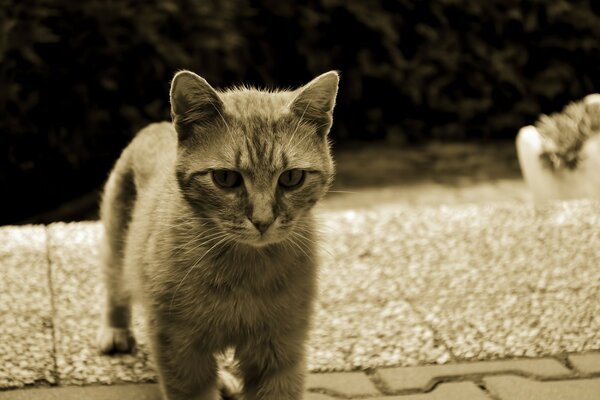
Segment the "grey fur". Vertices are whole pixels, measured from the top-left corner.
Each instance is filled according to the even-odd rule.
[[[236,390],[224,371],[219,371],[215,355],[234,346],[243,388],[241,396],[247,400],[296,400],[302,397],[305,368],[304,351],[316,288],[316,239],[311,208],[326,192],[333,178],[334,169],[327,138],[337,91],[338,75],[334,72],[323,74],[299,90],[270,92],[246,88],[217,92],[203,79],[188,71],[181,71],[173,80],[171,94],[173,123],[153,124],[142,130],[125,150],[112,171],[105,188],[101,216],[105,232],[102,250],[107,292],[107,306],[99,338],[100,350],[106,353],[130,351],[134,343],[130,328],[132,298],[139,299],[146,314],[151,344],[165,399],[216,400],[220,392],[233,398]],[[221,189],[210,179],[212,169],[229,169],[241,172],[245,184],[235,189]],[[307,171],[304,183],[297,189],[285,190],[277,185],[279,174],[293,167]],[[268,230],[262,235],[250,221],[260,220]]]
[[[554,113],[549,116],[543,114],[536,122],[535,126],[543,139],[543,148],[540,158],[543,165],[551,171],[566,169],[572,170],[577,168],[581,158],[581,150],[587,139],[600,133],[600,103],[595,95],[589,95],[583,100],[570,103],[560,112]]]

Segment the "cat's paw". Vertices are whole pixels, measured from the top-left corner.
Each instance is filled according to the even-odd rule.
[[[116,328],[107,326],[103,326],[100,330],[97,337],[97,344],[100,352],[104,354],[127,353],[131,352],[135,346],[135,339],[130,330],[128,329]]]
[[[235,400],[242,399],[242,386],[239,380],[231,373],[225,370],[220,369],[218,373],[218,388],[223,400]]]

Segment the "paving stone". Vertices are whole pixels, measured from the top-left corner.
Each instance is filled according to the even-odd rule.
[[[97,223],[75,223],[71,224],[57,223],[48,226],[50,257],[53,273],[53,289],[56,313],[55,325],[56,347],[56,361],[60,382],[64,385],[77,385],[151,382],[156,381],[156,375],[149,357],[148,345],[145,339],[143,322],[137,309],[134,309],[134,328],[137,340],[137,349],[134,355],[105,356],[99,354],[95,341],[100,322],[101,309],[105,298],[100,267],[98,246],[102,227]]]
[[[0,400],[78,400],[82,399],[91,400],[161,400],[159,387],[155,384],[131,384],[129,385],[97,386],[46,388],[0,391]],[[472,382],[442,383],[431,392],[422,394],[398,396],[373,397],[363,398],[365,400],[491,400],[478,388]],[[307,392],[304,397],[305,400],[335,400],[336,398],[324,394]]]
[[[324,254],[321,272],[321,289],[313,336],[314,351],[309,358],[314,369],[355,369],[429,363],[442,364],[450,360],[446,345],[461,359],[471,360],[523,356],[535,357],[564,352],[597,350],[600,339],[600,304],[595,300],[599,294],[600,270],[594,263],[600,263],[600,203],[594,202],[560,202],[538,207],[510,203],[428,207],[390,206],[369,210],[322,213],[324,246],[332,255]],[[421,323],[419,315],[427,317],[428,326]],[[420,314],[415,317],[411,305],[416,307]],[[439,333],[435,338],[430,327]]]
[[[392,396],[380,397],[365,399],[366,400],[493,400],[487,394],[471,382],[457,382],[455,383],[446,383],[438,385],[433,391],[427,393],[419,394]]]
[[[420,363],[442,363],[451,359],[447,349],[435,341],[433,331],[427,327],[407,302],[396,298],[382,299],[373,298],[371,293],[362,293],[358,291],[344,299],[334,298],[339,291],[338,283],[339,270],[332,274],[332,265],[324,265],[321,280],[322,293],[317,303],[314,323],[309,342],[308,355],[309,367],[312,371],[353,370],[378,367],[384,365],[416,365]],[[371,268],[368,264],[361,265],[347,266],[353,273],[360,274],[360,270]]]
[[[579,371],[583,373],[600,373],[600,352],[595,352],[597,353],[592,353],[576,355],[570,355],[569,360],[574,367]]]
[[[445,377],[459,377],[463,375],[509,372],[517,371],[526,374],[546,378],[566,377],[572,372],[555,359],[523,359],[517,360],[475,362],[439,365],[397,368],[382,368],[376,372],[392,391],[413,390],[428,390],[437,381]]]
[[[359,372],[349,372],[345,373],[332,373],[310,374],[307,376],[306,388],[310,390],[313,389],[322,389],[346,396],[354,396],[378,394],[379,393],[366,374]]]
[[[510,204],[475,204],[431,207],[394,206],[360,211],[323,211],[320,216],[325,223],[320,288],[312,334],[308,346],[308,364],[311,371],[347,371],[386,366],[412,366],[422,364],[445,364],[451,359],[449,348],[461,359],[471,360],[597,350],[600,342],[600,304],[595,300],[600,294],[600,269],[591,264],[600,260],[600,207],[597,202],[572,201],[540,207]],[[82,384],[151,381],[157,379],[149,358],[141,319],[135,313],[135,330],[139,345],[136,355],[116,357],[98,356],[94,343],[104,292],[101,283],[97,248],[101,227],[96,223],[56,224],[48,227],[57,319],[55,328],[58,374],[65,384]]]
[[[76,387],[65,387],[51,388],[29,389],[13,391],[0,392],[0,400],[82,400],[80,399],[90,400],[162,400],[161,394],[158,385],[150,384],[138,384],[134,385],[98,386]]]
[[[54,224],[49,227],[51,255],[55,273],[54,286],[57,314],[57,361],[61,382],[68,384],[83,384],[155,381],[156,375],[149,354],[144,332],[143,321],[134,310],[134,328],[138,342],[137,354],[112,357],[97,354],[95,340],[104,293],[99,265],[97,244],[100,238],[100,225],[96,223],[80,223],[76,224]],[[435,344],[432,331],[425,326],[420,318],[405,301],[394,300],[381,304],[379,300],[368,301],[362,298],[341,300],[331,296],[336,293],[325,294],[319,301],[308,351],[309,367],[311,371],[343,370],[387,364],[404,364],[413,365],[423,361],[427,362],[446,361],[449,357],[447,350]],[[326,277],[320,281],[327,285]]]
[[[162,400],[161,394],[158,385],[154,384],[129,384],[125,385],[72,387],[60,387],[31,389],[0,391],[0,400],[82,400],[80,399],[90,400]],[[335,398],[319,393],[305,393],[304,400],[336,400]]]
[[[32,384],[55,383],[55,376],[53,354],[52,314],[51,298],[48,271],[46,232],[44,226],[12,227],[0,227],[0,389],[19,387]]]
[[[598,400],[600,397],[600,378],[592,379],[563,380],[559,381],[548,381],[542,382],[516,376],[494,376],[494,377],[484,377],[484,383],[489,392],[501,400],[546,400],[550,399],[571,400]]]
[[[431,207],[386,206],[371,210],[323,214],[325,238],[324,244],[335,257],[324,258],[333,262],[339,284],[335,286],[337,296],[355,297],[362,294],[374,299],[406,298],[419,299],[424,297],[490,295],[498,293],[530,293],[534,291],[556,291],[566,289],[579,289],[600,284],[600,268],[592,268],[589,264],[600,261],[600,203],[575,201],[535,207],[510,203],[471,204]]]
[[[538,357],[551,354],[576,353],[597,350],[600,343],[600,287],[592,286],[575,290],[562,290],[557,292],[509,293],[501,293],[487,297],[473,296],[449,297],[434,299],[425,299],[412,302],[457,358],[463,360],[485,360],[515,357]],[[590,266],[586,269],[600,269]]]

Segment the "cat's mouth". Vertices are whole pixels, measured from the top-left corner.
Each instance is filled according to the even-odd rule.
[[[238,230],[235,235],[235,240],[240,243],[257,248],[263,248],[267,246],[277,244],[285,241],[288,237],[288,230],[276,224],[274,224],[262,232],[253,226],[252,227],[248,226],[244,229]]]
[[[275,232],[275,229],[271,230],[271,228],[263,233],[251,231],[245,234],[237,235],[236,240],[241,243],[254,247],[259,248],[278,243],[285,239],[285,235],[280,232]]]
[[[293,231],[293,223],[289,220],[284,221],[277,217],[270,226],[263,228],[256,226],[247,220],[236,223],[226,222],[221,222],[221,230],[228,236],[229,241],[256,248],[263,248],[272,245],[280,244],[289,240],[291,236],[294,236]]]

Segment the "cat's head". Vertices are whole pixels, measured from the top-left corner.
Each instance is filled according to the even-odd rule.
[[[319,76],[304,86],[294,91],[267,91],[245,88],[216,91],[202,78],[188,70],[175,74],[171,88],[172,118],[178,137],[177,179],[184,197],[200,220],[212,230],[205,232],[217,246],[218,241],[231,241],[259,247],[286,240],[302,241],[303,232],[307,227],[306,214],[327,191],[333,179],[334,169],[328,138],[339,80],[337,72],[332,71]]]

